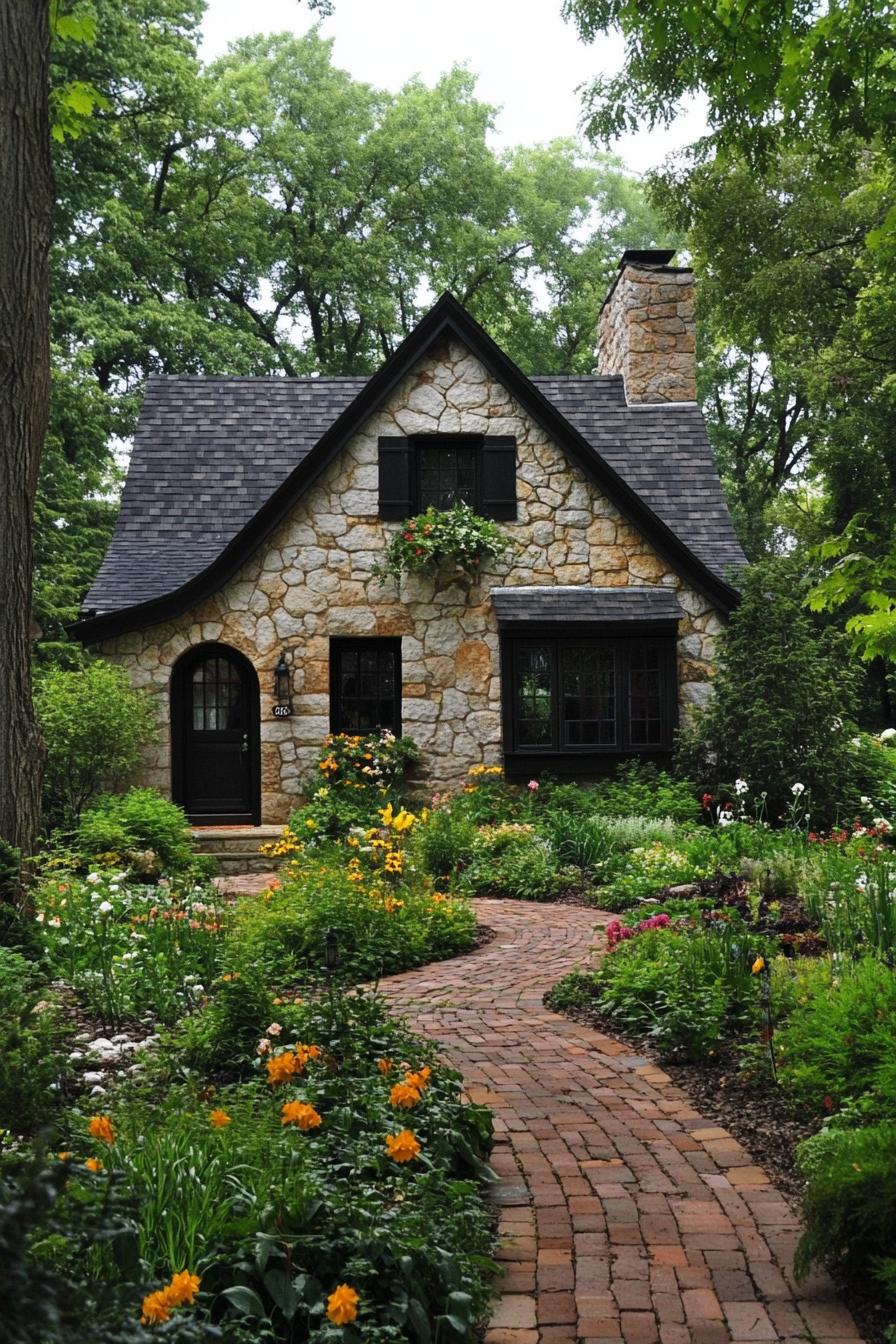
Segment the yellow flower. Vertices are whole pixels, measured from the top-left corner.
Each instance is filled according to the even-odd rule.
[[[318,1127],[322,1124],[322,1118],[312,1105],[298,1101],[292,1101],[284,1104],[281,1110],[281,1125],[295,1124],[303,1133]]]
[[[93,1173],[99,1173],[103,1171],[103,1163],[98,1159],[94,1157],[91,1157],[85,1160],[84,1166]]]
[[[413,1071],[405,1073],[405,1084],[422,1092],[428,1086],[431,1075],[431,1070],[427,1065],[418,1071]]]
[[[764,970],[766,964],[764,959],[762,956],[758,956],[752,966],[752,974],[756,975],[760,973]]]
[[[383,906],[386,912],[391,914],[404,907],[403,901],[392,896],[387,896],[383,902]]]
[[[287,1081],[293,1076],[301,1071],[302,1065],[297,1055],[289,1051],[286,1051],[266,1061],[267,1079],[269,1085],[275,1086]]]
[[[377,1062],[377,1068],[381,1074],[386,1075],[391,1071],[393,1064],[391,1060],[387,1058],[380,1058]]]
[[[173,1275],[169,1285],[163,1290],[171,1306],[178,1306],[192,1303],[200,1286],[201,1278],[184,1270]]]
[[[412,1109],[421,1099],[421,1093],[416,1087],[404,1082],[393,1085],[390,1092],[390,1104],[395,1107],[400,1107],[404,1109]]]
[[[380,810],[379,814],[381,818],[383,825],[387,827],[391,826],[393,822],[393,808],[390,802],[385,808]]]
[[[166,1290],[162,1289],[149,1294],[143,1300],[142,1306],[141,1325],[153,1325],[165,1323],[170,1319],[171,1311],[171,1305]]]
[[[332,1323],[338,1326],[342,1326],[356,1321],[359,1295],[356,1291],[346,1284],[341,1284],[329,1296],[327,1302],[327,1316]]]
[[[410,829],[416,823],[416,816],[403,808],[393,819],[391,823],[392,829],[399,833]]]
[[[314,820],[310,818],[305,820],[305,826],[310,830],[316,830],[316,824]]]
[[[88,1129],[91,1136],[98,1140],[111,1145],[115,1140],[114,1130],[110,1118],[103,1115],[94,1115],[89,1120]]]
[[[223,1109],[217,1108],[210,1112],[209,1120],[212,1126],[217,1129],[225,1128],[231,1124],[231,1117]]]
[[[385,855],[385,871],[390,873],[401,874],[403,867],[403,857],[400,851],[391,850]]]
[[[386,1142],[387,1151],[390,1158],[399,1163],[406,1163],[414,1160],[418,1157],[422,1147],[412,1132],[406,1129],[395,1135],[386,1135]]]

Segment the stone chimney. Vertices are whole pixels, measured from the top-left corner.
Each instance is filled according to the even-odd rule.
[[[598,371],[602,374],[622,374],[628,404],[696,401],[696,368],[693,270],[669,265],[675,251],[665,250],[626,250],[621,257],[617,276],[600,311],[598,333]]]

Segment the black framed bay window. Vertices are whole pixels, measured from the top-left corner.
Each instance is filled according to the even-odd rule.
[[[333,638],[330,642],[330,732],[363,735],[388,729],[397,736],[401,734],[401,640],[397,638]]]
[[[555,768],[566,759],[572,768],[587,769],[587,759],[670,752],[677,723],[676,642],[674,636],[571,636],[526,634],[505,636],[502,647],[505,751],[510,761],[517,760],[520,769]]]

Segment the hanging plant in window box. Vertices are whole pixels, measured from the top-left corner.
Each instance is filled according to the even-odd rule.
[[[466,503],[457,503],[450,510],[440,511],[431,507],[421,514],[404,522],[398,532],[390,541],[381,560],[375,566],[373,572],[380,579],[394,578],[397,582],[404,573],[433,575],[453,568],[475,578],[489,560],[502,560],[513,544],[510,537],[494,522],[477,515]]]

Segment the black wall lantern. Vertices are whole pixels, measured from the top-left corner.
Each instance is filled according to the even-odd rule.
[[[275,702],[273,710],[274,717],[288,717],[292,712],[291,687],[291,675],[285,651],[281,654],[274,671],[274,678],[273,693]]]

